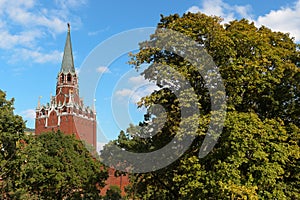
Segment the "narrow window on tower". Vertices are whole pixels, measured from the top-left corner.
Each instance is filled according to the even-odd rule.
[[[61,83],[65,82],[64,81],[64,74],[61,74]]]
[[[68,74],[67,77],[67,81],[70,82],[71,82],[71,74]]]

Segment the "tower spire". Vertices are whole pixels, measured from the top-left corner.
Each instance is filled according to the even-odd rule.
[[[75,73],[74,63],[73,58],[72,48],[70,32],[70,25],[68,22],[68,31],[65,45],[64,50],[63,58],[60,72],[66,73],[71,72],[71,73]]]

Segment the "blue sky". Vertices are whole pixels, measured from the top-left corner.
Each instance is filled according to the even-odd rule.
[[[67,22],[71,22],[71,35],[76,69],[80,72],[88,59],[98,49],[104,48],[103,42],[118,39],[116,35],[134,29],[142,29],[146,27],[155,27],[160,18],[160,14],[167,15],[177,13],[182,14],[188,11],[195,12],[200,11],[209,15],[221,16],[225,22],[235,19],[246,18],[255,22],[257,26],[264,25],[278,31],[289,32],[299,43],[300,39],[300,0],[241,0],[237,1],[221,0],[192,0],[186,1],[180,0],[168,1],[164,0],[142,1],[129,0],[125,1],[117,0],[104,1],[100,0],[57,0],[49,1],[27,0],[1,0],[0,5],[0,89],[6,91],[8,98],[15,97],[15,113],[21,115],[27,122],[27,127],[34,128],[34,112],[39,96],[42,96],[41,103],[46,104],[49,100],[51,92],[54,96],[57,73],[60,68],[67,28]],[[103,135],[98,135],[99,143],[115,138],[121,129],[125,129],[128,122],[136,122],[142,119],[143,110],[136,110],[135,101],[141,96],[150,92],[155,87],[138,76],[127,63],[128,59],[126,51],[107,62],[100,63],[91,74],[100,78],[95,93],[98,122]],[[122,42],[106,47],[105,52],[113,52],[121,46],[131,45]],[[137,48],[136,38],[147,39],[149,29],[142,35],[132,38],[127,41]]]

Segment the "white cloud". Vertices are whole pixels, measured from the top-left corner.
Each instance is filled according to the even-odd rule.
[[[134,92],[134,95],[132,95],[131,100],[132,103],[136,103],[141,100],[141,98],[151,94],[152,93],[159,88],[154,84],[148,84],[146,85],[145,85],[136,89]]]
[[[241,18],[245,18],[251,21],[254,21],[257,27],[264,25],[275,31],[278,31],[286,33],[290,33],[291,36],[295,38],[297,42],[300,42],[300,0],[297,0],[292,6],[286,7],[282,7],[276,10],[272,10],[268,13],[262,16],[255,17],[252,13],[252,7],[249,5],[230,5],[226,3],[222,0],[204,0],[200,6],[192,6],[186,11],[194,13],[200,12],[204,13],[208,15],[221,16],[224,20],[224,24],[235,19]]]
[[[134,89],[126,89],[128,88],[125,89],[117,90],[115,94],[117,98],[118,97],[121,98],[127,101],[123,101],[123,103],[129,102],[134,104],[138,102],[143,97],[140,91],[138,91]]]
[[[129,102],[135,104],[141,100],[141,98],[151,94],[153,91],[158,89],[158,88],[154,83],[147,80],[141,75],[137,75],[136,73],[132,74],[128,74],[122,78],[124,82],[120,82],[114,94],[114,97],[120,98],[117,100],[122,100],[121,102],[125,103]]]
[[[295,37],[298,42],[300,41],[300,0],[298,0],[293,6],[289,7],[283,7],[277,10],[273,10],[269,12],[269,13],[263,16],[259,16],[256,21],[256,25],[260,26],[264,25],[270,28],[275,31],[286,32],[290,32],[291,36]]]
[[[0,48],[8,50],[16,47],[21,45],[22,46],[30,47],[34,46],[35,40],[41,36],[40,32],[38,30],[26,31],[15,34],[14,35],[10,33],[6,30],[2,30],[1,32],[0,30]]]
[[[223,2],[223,0],[204,0],[202,3],[201,7],[195,6],[190,7],[187,11],[187,12],[198,13],[196,12],[201,12],[207,15],[209,15],[218,16],[223,18],[225,23],[226,23],[238,17],[247,18],[249,19],[252,18],[250,14],[251,9],[251,5],[245,5],[241,6],[237,5],[230,5],[226,3]]]
[[[96,72],[103,73],[111,73],[111,72],[108,67],[104,66],[101,66],[96,69],[98,71]]]
[[[26,119],[32,119],[30,120],[35,119],[36,115],[35,110],[31,109],[27,109],[27,110],[21,112],[21,115]]]
[[[9,61],[13,60],[13,58],[18,58],[18,60],[14,60],[22,62],[22,59],[34,58],[30,62],[41,63],[57,61],[56,57],[60,54],[60,52],[46,48],[41,43],[50,36],[54,37],[58,34],[65,32],[67,22],[71,22],[75,27],[81,24],[80,18],[72,14],[72,9],[78,8],[86,3],[86,0],[74,0],[54,1],[57,3],[51,4],[35,0],[20,0],[16,1],[6,0],[1,0],[0,3],[0,49],[4,49],[6,51],[9,58],[3,58]],[[20,53],[25,53],[25,55],[18,54]],[[42,46],[46,50],[41,49]],[[36,57],[40,55],[40,58]]]
[[[99,154],[102,149],[103,151],[103,147],[108,143],[102,142],[97,142],[97,151]]]
[[[73,8],[77,8],[83,5],[87,4],[87,0],[55,0],[56,4],[57,4],[61,7],[65,9],[72,7]]]
[[[201,9],[197,6],[193,6],[189,8],[186,12],[196,13],[201,12]]]
[[[44,8],[36,1],[29,1],[29,3],[24,1],[5,1],[6,3],[2,8],[2,15],[6,16],[10,21],[10,22],[14,22],[14,26],[20,26],[24,28],[47,28],[49,32],[57,33],[61,33],[65,30],[67,14],[67,11],[63,14],[60,9],[56,8],[57,9],[48,9]]]
[[[115,94],[118,96],[124,97],[129,96],[130,96],[135,92],[133,90],[127,89],[120,89],[122,90],[117,90]]]
[[[226,10],[227,4],[223,3],[223,1],[221,0],[204,0],[203,3],[203,12],[209,15],[224,16],[224,17],[227,16],[227,17],[232,15],[232,13],[225,14],[224,11]]]
[[[153,92],[159,88],[154,84],[149,84],[148,82],[148,84],[137,87],[135,87],[131,89],[126,88],[118,90],[115,92],[115,96],[121,98],[128,100],[126,102],[134,103],[135,104],[141,100],[141,98],[151,94]]]
[[[251,15],[252,7],[250,5],[240,6],[236,5],[233,7],[234,9],[239,15],[240,16],[247,19],[251,20],[253,17],[252,13]]]
[[[141,85],[147,84],[151,83],[142,76],[133,76],[129,78],[128,82],[135,85]]]
[[[21,60],[30,61],[36,63],[40,63],[40,64],[44,63],[48,63],[48,62],[52,63],[56,63],[61,61],[63,53],[56,50],[49,52],[41,52],[41,50],[40,49],[34,50],[22,48],[18,49],[16,49],[14,55],[9,59],[10,63],[14,63],[19,61]]]

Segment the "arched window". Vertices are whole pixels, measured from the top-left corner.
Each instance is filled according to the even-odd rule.
[[[65,82],[64,81],[64,74],[61,74],[61,83]]]
[[[72,76],[71,78],[71,74],[68,74],[67,77],[67,81],[70,82],[71,82]]]

